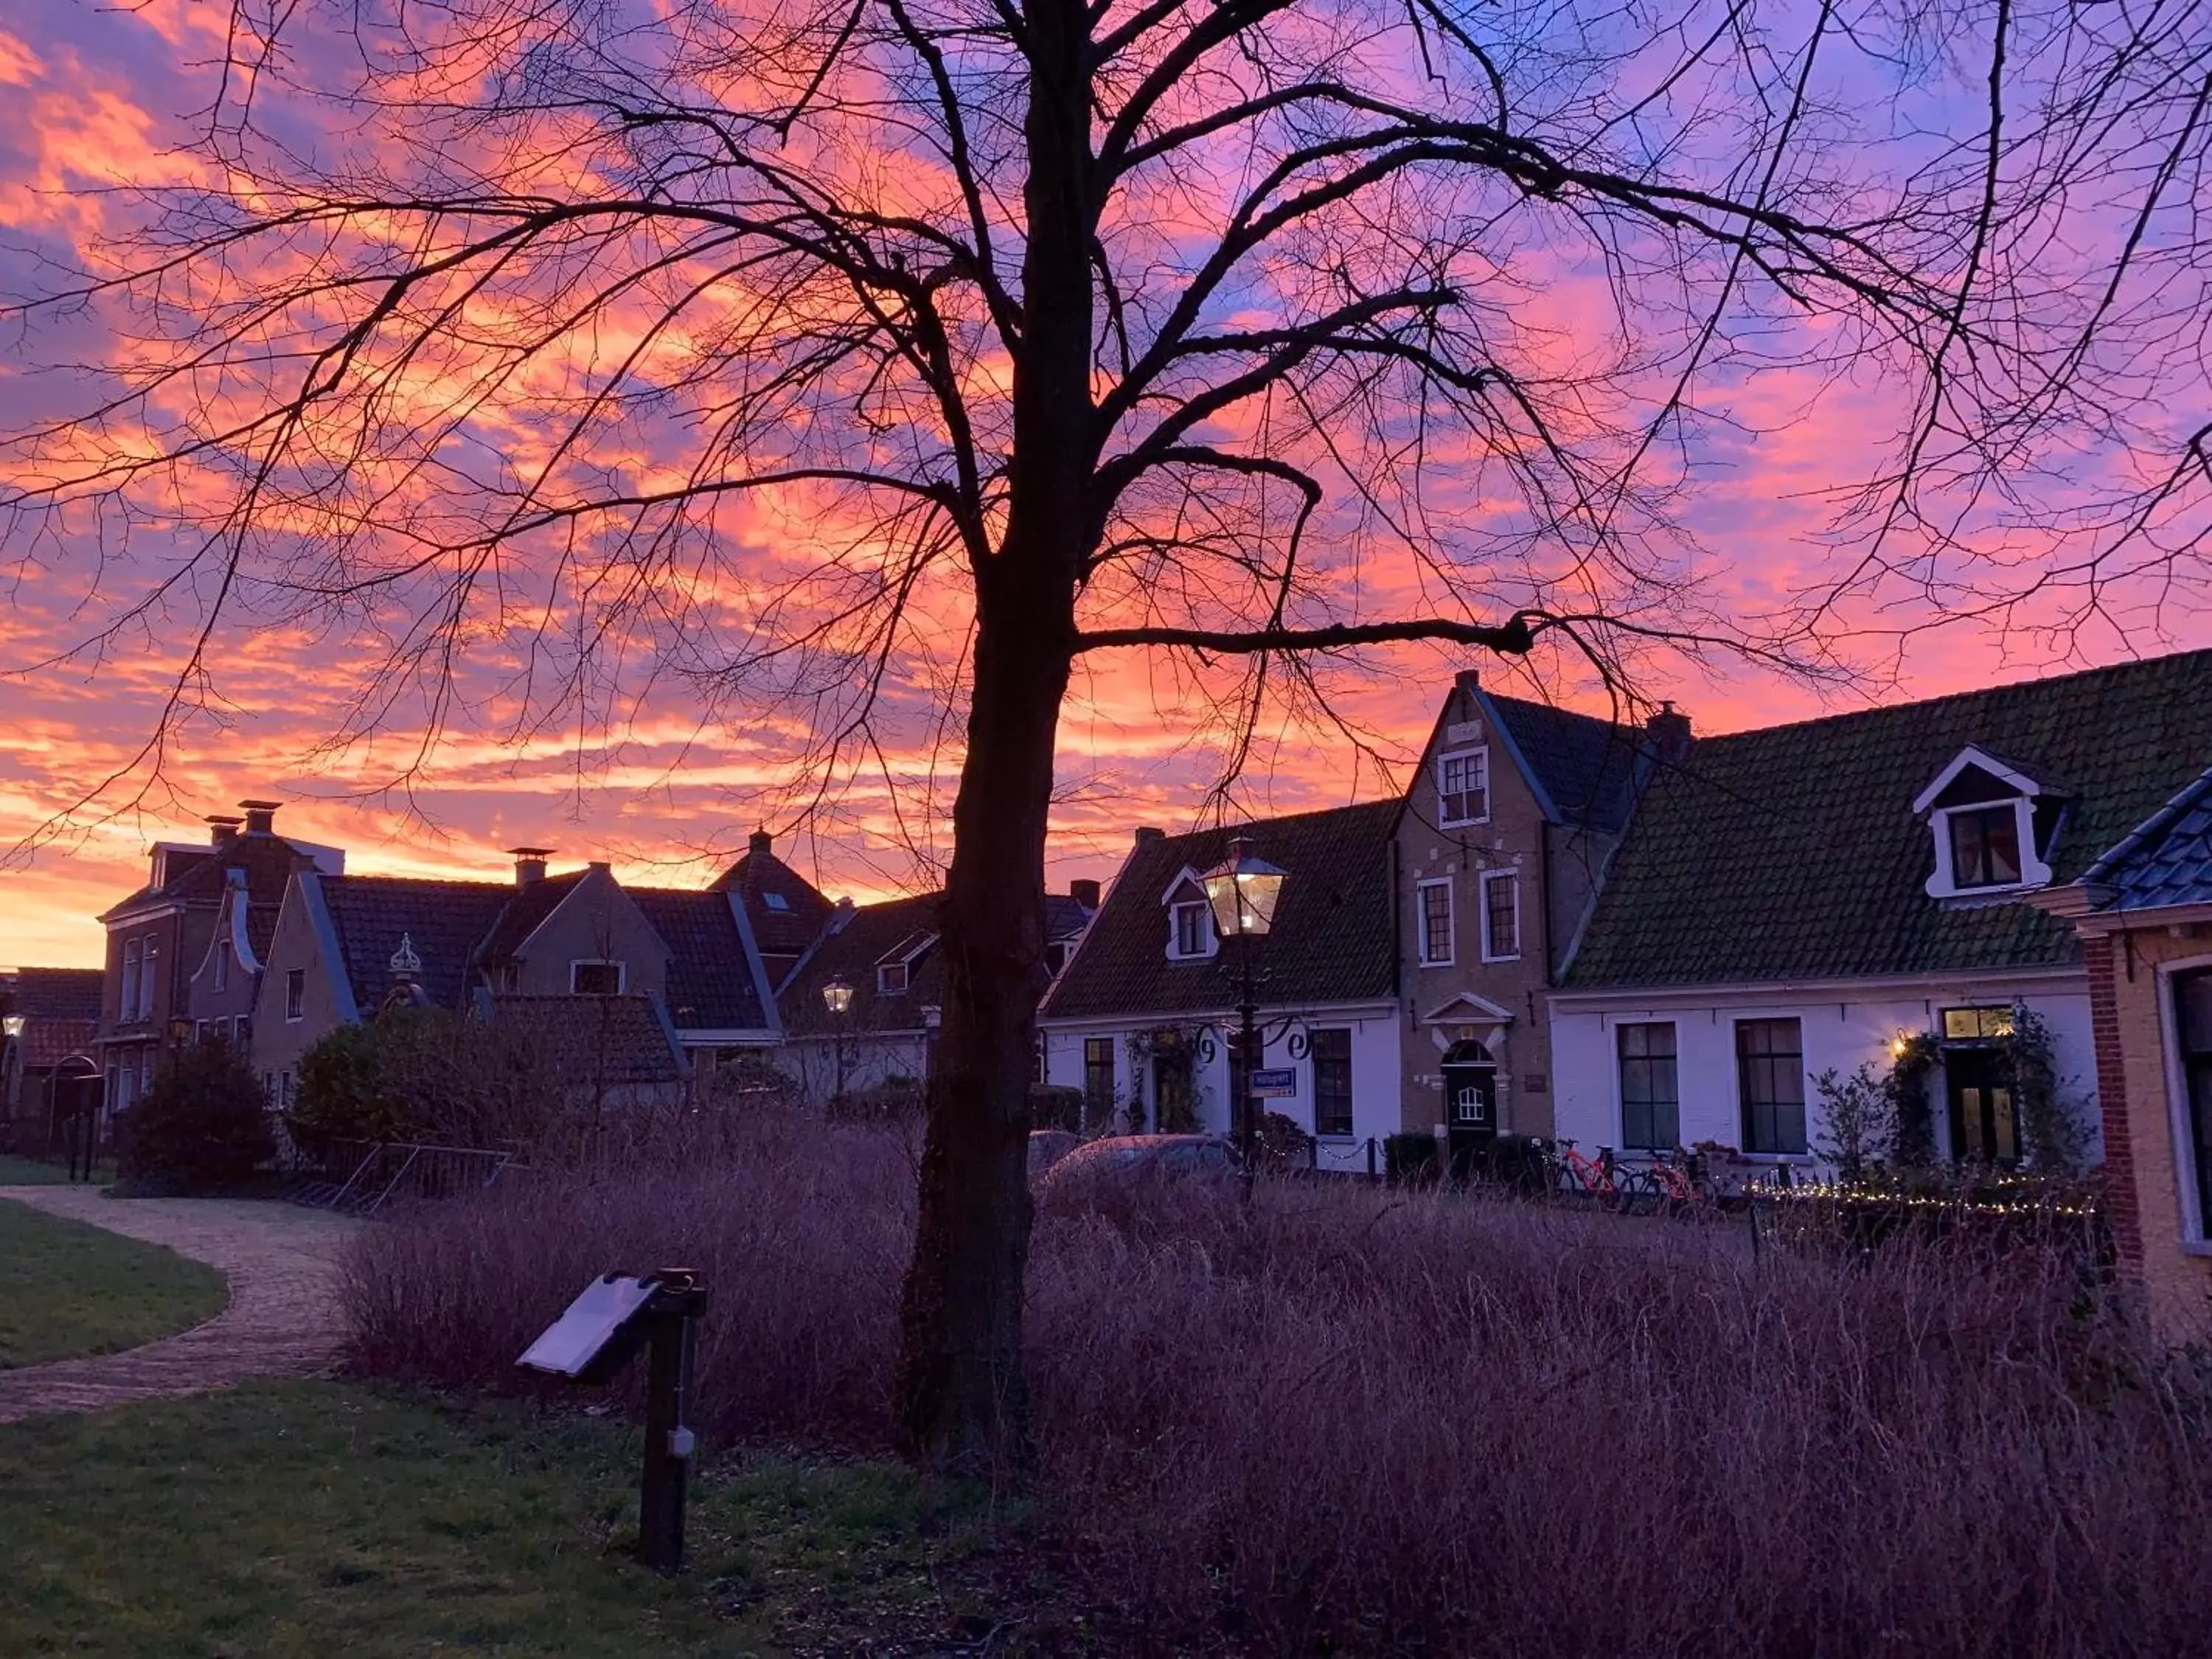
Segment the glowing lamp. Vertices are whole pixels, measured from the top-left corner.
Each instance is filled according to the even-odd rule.
[[[832,1016],[842,1017],[848,1011],[854,994],[854,987],[841,974],[831,977],[823,984],[822,992],[825,1006]]]
[[[1224,937],[1261,937],[1269,933],[1288,872],[1257,856],[1249,838],[1237,837],[1231,842],[1228,860],[1201,877],[1218,933]]]

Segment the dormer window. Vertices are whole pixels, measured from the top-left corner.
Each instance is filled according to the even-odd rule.
[[[1210,906],[1203,901],[1182,901],[1170,907],[1172,933],[1169,952],[1172,958],[1180,960],[1206,957],[1214,954],[1215,942]]]
[[[1477,748],[1446,752],[1437,757],[1437,828],[1448,828],[1486,823],[1490,817],[1488,793],[1486,749]]]
[[[1935,866],[1925,890],[1937,898],[1962,898],[2037,888],[2049,884],[2052,873],[2046,858],[2063,801],[2045,783],[2021,766],[1972,744],[1952,761],[1913,804],[1929,823],[1934,839]]]
[[[908,964],[902,962],[879,963],[877,971],[878,990],[880,994],[890,995],[903,994],[910,986]]]
[[[787,898],[779,892],[769,891],[762,895],[765,908],[773,911],[788,913],[791,908]]]

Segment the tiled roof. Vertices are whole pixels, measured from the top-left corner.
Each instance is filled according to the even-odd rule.
[[[623,889],[671,951],[665,996],[671,1017],[678,1030],[763,1030],[770,1024],[728,894],[713,890],[627,888]]]
[[[2125,910],[2212,902],[2212,770],[2201,775],[2156,813],[2105,854],[2082,876],[2097,908]]]
[[[508,900],[493,924],[489,937],[482,937],[479,955],[485,963],[508,960],[588,872],[576,870],[561,874],[541,877],[520,888],[502,884],[499,890]]]
[[[817,939],[835,909],[831,901],[772,852],[757,848],[750,851],[712,884],[716,891],[736,891],[744,905],[759,950],[765,955],[793,957],[804,952]]]
[[[925,1027],[924,1006],[941,1002],[941,955],[933,946],[911,967],[907,991],[886,995],[878,993],[877,963],[899,942],[935,931],[940,895],[932,894],[855,907],[837,930],[825,936],[796,967],[777,995],[786,1032],[794,1036],[819,1035],[835,1029],[823,999],[823,986],[840,974],[854,989],[845,1021],[853,1031],[919,1030]]]
[[[96,1037],[100,1012],[104,974],[99,969],[25,968],[0,978],[0,1011],[25,1017],[22,1063],[27,1069],[47,1070],[75,1054],[88,1054]]]
[[[224,845],[185,852],[173,849],[168,854],[169,878],[161,888],[144,887],[103,913],[101,920],[154,899],[212,903],[219,900],[226,885],[228,871],[235,868],[246,871],[249,893],[256,904],[279,905],[291,872],[311,863],[311,854],[274,835],[240,835]]]
[[[1273,1006],[1394,996],[1396,984],[1388,848],[1401,805],[1395,799],[1148,842],[1133,849],[1073,959],[1046,999],[1045,1015],[1055,1018],[1221,1009],[1235,1002],[1237,974],[1228,949],[1202,962],[1172,962],[1165,956],[1168,921],[1161,897],[1184,867],[1201,872],[1222,861],[1233,836],[1249,836],[1257,854],[1288,871],[1279,913],[1261,953],[1261,1000]]]
[[[531,1042],[564,1082],[574,1087],[666,1083],[682,1079],[682,1060],[668,1028],[650,999],[641,995],[579,996],[562,994],[499,994],[490,999],[495,1021],[526,1031]]]
[[[1536,702],[1486,691],[1482,694],[1562,822],[1617,834],[1629,821],[1644,735],[1638,728]]]
[[[2078,959],[2078,945],[2068,924],[2021,902],[1946,903],[1924,892],[1934,863],[1932,836],[1910,804],[1967,744],[1979,744],[2072,790],[2048,853],[2057,884],[2072,880],[2212,760],[2212,652],[2197,652],[1699,741],[1680,768],[1662,768],[1647,787],[1567,977],[1570,987],[1752,982],[1813,977],[1923,973],[2063,963]]]
[[[515,888],[505,883],[349,875],[319,878],[354,994],[364,1009],[377,1005],[395,981],[389,963],[404,936],[422,965],[415,977],[431,1003],[449,1008],[462,1006],[471,982],[470,968],[479,944],[497,923],[503,908],[518,895]]]

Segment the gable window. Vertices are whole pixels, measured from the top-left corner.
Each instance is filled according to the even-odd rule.
[[[877,970],[878,993],[886,995],[903,994],[909,988],[910,978],[908,965],[902,961],[878,964]]]
[[[1948,816],[1954,886],[1960,889],[2014,885],[2022,881],[2019,814],[2014,804],[2008,804],[1952,811]]]
[[[1420,963],[1425,966],[1450,965],[1453,961],[1453,902],[1451,884],[1448,878],[1421,881],[1418,887],[1418,946]]]
[[[218,942],[216,949],[212,978],[212,988],[218,993],[228,988],[231,951],[228,940]]]
[[[1486,823],[1490,817],[1487,784],[1487,751],[1482,748],[1440,754],[1436,762],[1438,827],[1447,828]]]
[[[1170,907],[1170,935],[1169,954],[1173,960],[1187,960],[1208,957],[1215,954],[1217,941],[1213,928],[1210,906],[1202,900],[1178,902]]]
[[[1617,1028],[1621,1100],[1622,1143],[1626,1147],[1668,1151],[1680,1145],[1680,1104],[1675,1026],[1672,1022],[1625,1024]]]
[[[151,1018],[155,1013],[157,992],[157,970],[159,951],[155,939],[150,937],[144,941],[137,1014],[140,1018]]]
[[[123,967],[118,1016],[118,1021],[126,1022],[137,1018],[138,988],[141,969],[141,945],[135,940],[125,944],[122,952]]]
[[[1111,1037],[1092,1037],[1084,1040],[1084,1088],[1087,1125],[1102,1126],[1111,1121],[1115,1089],[1115,1042]]]
[[[1801,1154],[1808,1151],[1801,1021],[1794,1018],[1738,1020],[1735,1027],[1745,1152],[1764,1154]]]
[[[1510,871],[1484,874],[1480,878],[1483,908],[1482,957],[1485,961],[1498,962],[1516,959],[1520,954],[1517,873]]]
[[[1347,1028],[1325,1028],[1314,1030],[1310,1036],[1314,1096],[1314,1134],[1324,1137],[1350,1137],[1353,1132],[1352,1054],[1352,1031]]]
[[[625,986],[625,964],[620,961],[601,960],[576,960],[571,962],[571,993],[580,995],[613,995],[622,994]]]
[[[305,969],[295,969],[287,971],[285,985],[285,1018],[288,1022],[300,1021],[304,1018]]]

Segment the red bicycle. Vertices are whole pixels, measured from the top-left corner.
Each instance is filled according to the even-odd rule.
[[[1620,1175],[1622,1206],[1631,1214],[1665,1213],[1683,1219],[1717,1210],[1717,1197],[1687,1154],[1678,1147],[1673,1153],[1654,1152],[1650,1164]]]
[[[1561,1137],[1548,1148],[1552,1173],[1552,1190],[1559,1196],[1570,1198],[1593,1197],[1607,1207],[1619,1207],[1626,1194],[1612,1147],[1599,1147],[1595,1160],[1581,1154],[1576,1139]]]

